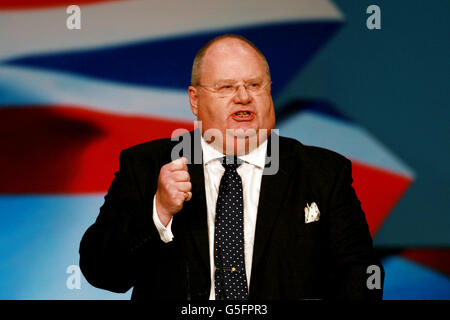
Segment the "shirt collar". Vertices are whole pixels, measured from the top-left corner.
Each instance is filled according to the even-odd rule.
[[[239,158],[246,162],[254,165],[260,168],[265,168],[265,162],[267,146],[267,138],[263,143],[249,153],[245,155],[239,156]],[[203,161],[205,165],[211,161],[216,159],[220,159],[225,156],[225,155],[220,152],[213,147],[209,144],[201,136],[201,143],[203,154]]]

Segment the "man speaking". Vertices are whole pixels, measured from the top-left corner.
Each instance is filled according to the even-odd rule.
[[[177,158],[173,157],[177,142],[170,139],[152,141],[123,150],[120,157],[120,167],[109,189],[97,220],[84,234],[80,247],[80,267],[87,280],[94,286],[116,292],[126,292],[133,286],[132,300],[189,299],[245,300],[250,299],[378,299],[382,297],[382,286],[368,286],[368,268],[380,270],[381,284],[384,276],[383,268],[375,256],[365,216],[352,186],[351,161],[333,152],[315,147],[306,146],[295,140],[281,137],[274,133],[275,121],[269,66],[265,57],[250,41],[238,35],[225,35],[213,39],[200,50],[194,60],[189,95],[191,110],[201,125],[198,129],[181,137],[189,141],[192,149]],[[201,150],[200,161],[194,161],[195,150]]]

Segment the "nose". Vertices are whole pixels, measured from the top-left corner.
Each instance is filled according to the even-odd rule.
[[[234,101],[235,103],[246,104],[250,103],[252,101],[252,97],[248,92],[244,85],[240,85],[235,95],[234,96]]]

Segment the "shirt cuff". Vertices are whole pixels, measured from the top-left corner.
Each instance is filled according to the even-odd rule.
[[[153,201],[153,221],[155,225],[160,236],[160,238],[163,242],[167,243],[172,241],[174,237],[171,228],[171,226],[173,218],[172,217],[170,221],[166,227],[162,224],[158,216],[157,210],[156,207],[156,196],[155,194]]]

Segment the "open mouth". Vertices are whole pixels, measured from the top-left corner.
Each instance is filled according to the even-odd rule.
[[[248,121],[253,119],[254,115],[254,113],[250,111],[239,111],[232,114],[232,118],[235,120],[242,121]]]

